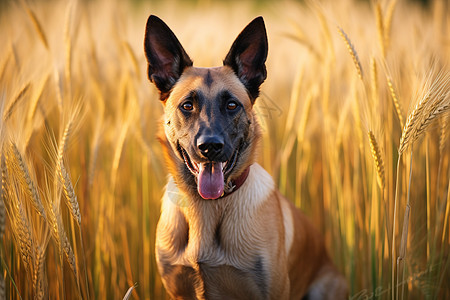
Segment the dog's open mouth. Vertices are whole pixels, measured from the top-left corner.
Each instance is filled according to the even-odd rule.
[[[224,194],[225,178],[231,172],[235,165],[237,160],[238,150],[236,150],[228,161],[222,162],[216,162],[212,161],[206,162],[199,162],[199,163],[192,161],[186,151],[180,147],[184,161],[187,167],[197,179],[197,186],[198,192],[203,199],[216,199],[220,197]]]

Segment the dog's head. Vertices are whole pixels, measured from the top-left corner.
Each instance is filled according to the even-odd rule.
[[[259,128],[253,110],[254,103],[259,94],[259,87],[266,78],[266,70],[265,63],[268,50],[267,35],[262,17],[256,18],[241,32],[232,45],[221,67],[209,68],[201,68],[193,67],[193,63],[174,34],[162,20],[155,16],[150,16],[147,22],[144,45],[148,66],[148,77],[156,86],[160,92],[160,98],[164,106],[164,126],[165,138],[161,139],[174,164],[170,170],[178,185],[192,193],[198,193],[203,199],[216,199],[222,196],[232,180],[238,177],[253,162],[256,143],[260,135]]]

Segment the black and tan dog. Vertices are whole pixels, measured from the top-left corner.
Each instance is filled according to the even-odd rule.
[[[259,87],[266,78],[265,62],[268,50],[267,38],[263,19],[259,17],[254,20],[242,31],[233,44],[221,67],[209,68],[193,68],[193,63],[174,34],[161,19],[151,15],[147,22],[144,45],[148,64],[148,77],[160,91],[160,98],[164,107],[164,130],[160,138],[171,175],[163,199],[161,216],[157,227],[156,248],[157,261],[164,285],[172,298],[179,299],[302,299],[344,299],[347,294],[346,282],[329,260],[321,237],[304,215],[278,192],[271,177],[262,167],[255,163],[255,152],[261,133],[253,107],[259,92]]]

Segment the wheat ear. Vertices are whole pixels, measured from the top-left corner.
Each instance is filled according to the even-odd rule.
[[[377,174],[378,182],[382,191],[385,187],[385,175],[384,162],[382,157],[380,148],[374,134],[371,129],[370,131],[369,129],[368,133],[371,150],[372,155],[377,169]]]
[[[32,179],[28,168],[26,163],[24,159],[20,153],[15,143],[11,142],[10,147],[10,151],[11,159],[14,159],[12,165],[14,169],[14,173],[20,175],[19,180],[24,188],[26,192],[28,197],[31,201],[32,205],[39,215],[46,219],[45,209],[43,205],[38,191]]]
[[[77,276],[77,271],[75,255],[73,251],[70,243],[67,236],[63,230],[61,233],[62,246],[65,254],[65,255],[70,267],[72,270],[75,276],[76,278]]]
[[[430,123],[439,116],[450,109],[450,99],[449,95],[450,91],[450,73],[446,73],[438,75],[437,79],[432,83],[429,89],[426,93],[416,105],[414,109],[408,117],[400,140],[400,144],[398,152],[401,154],[416,140],[424,133]]]
[[[20,200],[16,197],[13,201],[14,203],[12,204],[14,212],[14,224],[15,230],[13,230],[17,235],[19,243],[19,247],[23,263],[24,263],[26,267],[30,267],[32,260],[32,253],[33,237],[30,225],[24,211],[23,206]]]
[[[361,80],[363,79],[363,72],[361,64],[357,53],[353,45],[347,35],[342,28],[338,27],[339,34],[340,34],[345,43],[350,54],[352,58],[357,71],[358,75]]]
[[[33,274],[32,282],[34,291],[35,299],[45,299],[46,295],[46,287],[44,279],[45,275],[45,263],[46,255],[45,248],[43,248],[38,245],[35,249],[35,254]]]
[[[48,216],[49,216],[48,220],[50,227],[50,231],[53,237],[57,244],[60,253],[63,253],[66,258],[73,272],[77,277],[76,259],[70,243],[64,230],[63,224],[62,223],[61,216],[59,213],[59,209],[56,203],[50,203],[48,211]]]
[[[393,102],[400,124],[401,128],[405,128],[404,127],[403,110],[400,102],[393,84],[392,81],[392,80],[388,75],[387,78],[387,82],[389,89]]]
[[[133,290],[137,287],[137,283],[136,283],[128,289],[123,299],[124,300],[129,300],[132,294]]]
[[[81,227],[81,216],[77,199],[70,177],[64,166],[64,163],[61,161],[59,164],[60,172],[59,174],[63,184],[64,194],[64,199],[66,199],[66,203],[72,216],[76,221],[79,227],[80,225]]]
[[[64,198],[67,205],[72,216],[76,221],[79,226],[81,226],[81,216],[78,202],[69,174],[66,169],[64,165],[63,158],[68,146],[68,142],[71,134],[73,130],[74,120],[79,113],[80,106],[78,106],[73,114],[72,113],[68,122],[65,127],[64,131],[60,139],[58,148],[57,157],[56,168],[57,174],[61,181],[63,186],[64,194]]]

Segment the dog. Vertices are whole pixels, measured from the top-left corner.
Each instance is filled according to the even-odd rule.
[[[275,188],[274,180],[255,160],[256,150],[261,131],[253,107],[259,95],[259,89],[267,74],[265,64],[268,52],[268,41],[263,17],[254,18],[237,37],[220,67],[208,68],[194,67],[192,61],[170,28],[158,17],[151,15],[147,21],[144,42],[144,49],[148,64],[148,79],[157,86],[164,111],[161,133],[158,137],[162,145],[170,176],[162,202],[161,215],[157,226],[156,239],[156,258],[159,272],[168,294],[174,299],[343,299],[347,297],[347,282],[331,262],[326,252],[323,239],[307,218]]]

